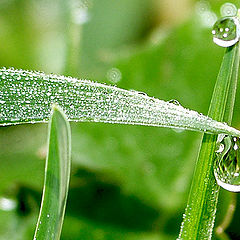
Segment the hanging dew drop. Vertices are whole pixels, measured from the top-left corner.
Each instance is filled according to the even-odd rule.
[[[214,169],[214,174],[218,185],[229,191],[234,192],[240,192],[240,138],[222,134],[219,134],[216,146],[215,156]]]
[[[229,47],[235,44],[239,41],[240,33],[240,26],[239,19],[236,17],[225,17],[220,19],[214,24],[212,32],[213,36],[213,41],[218,45],[224,47]]]

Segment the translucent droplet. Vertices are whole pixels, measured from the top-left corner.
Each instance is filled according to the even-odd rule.
[[[237,7],[233,4],[228,2],[222,5],[220,10],[221,14],[223,17],[230,16],[235,16],[237,13]]]
[[[11,211],[15,209],[17,205],[16,201],[8,198],[2,197],[0,199],[0,210],[7,211]]]
[[[237,17],[225,17],[220,19],[214,24],[212,32],[213,36],[213,41],[218,45],[223,47],[227,47],[231,46],[235,44],[239,41],[240,33],[240,25],[239,21]]]
[[[111,68],[107,73],[107,77],[109,81],[113,82],[111,83],[116,83],[120,81],[122,77],[121,71],[117,68]]]
[[[240,153],[239,149],[240,145],[240,138],[236,137],[234,137],[222,134],[218,134],[218,140],[216,146],[215,156],[214,169],[214,174],[218,185],[229,191],[234,192],[240,192],[240,165],[239,167],[240,161],[239,163],[240,157]]]
[[[174,99],[169,100],[168,102],[173,104],[179,106],[181,105],[178,100]]]
[[[74,0],[70,1],[72,9],[71,14],[72,12],[72,19],[73,23],[81,25],[82,24],[87,23],[90,19],[89,12],[88,10],[91,4],[90,1],[86,0]]]
[[[214,23],[216,22],[217,18],[216,14],[211,10],[211,7],[208,1],[204,0],[202,0],[197,2],[195,7],[197,15],[199,18],[200,22],[202,26],[202,27],[211,28]]]
[[[88,9],[85,9],[77,8],[73,10],[72,17],[74,23],[77,24],[83,24],[89,21],[89,14],[87,10]]]

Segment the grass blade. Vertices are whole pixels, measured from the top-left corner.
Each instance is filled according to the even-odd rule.
[[[34,238],[40,240],[47,239],[51,239],[55,240],[60,239],[61,230],[64,217],[66,202],[67,198],[70,173],[70,128],[68,122],[61,111],[54,105],[52,115],[50,120],[49,127],[49,149],[47,158],[46,162],[44,187],[40,212],[35,233]]]
[[[185,108],[179,105],[149,97],[142,93],[120,89],[116,87],[92,82],[85,80],[79,80],[67,77],[52,75],[45,75],[44,73],[10,69],[0,69],[0,126],[24,123],[45,122],[49,119],[52,103],[56,103],[63,108],[69,120],[78,121],[85,121],[132,124],[155,126],[186,129],[214,133],[225,133],[240,136],[240,132],[237,130],[196,112]]]
[[[193,179],[188,201],[180,231],[179,239],[211,239],[217,206],[219,187],[216,183],[213,173],[213,160],[216,140],[217,136],[215,135],[204,134],[196,167]],[[239,44],[237,44],[233,47],[231,47],[226,50],[217,80],[211,102],[208,115],[214,119],[221,121],[226,121],[229,125],[231,122],[234,105],[238,77],[239,59]]]

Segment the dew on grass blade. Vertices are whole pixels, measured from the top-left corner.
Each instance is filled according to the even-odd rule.
[[[239,41],[240,33],[240,25],[239,21],[237,17],[225,17],[220,19],[214,24],[212,32],[213,36],[213,41],[218,45],[224,47],[229,47],[235,44]]]
[[[5,101],[7,104],[0,104],[0,126],[28,123],[47,122],[49,119],[51,111],[51,105],[54,103],[59,105],[64,111],[70,121],[98,122],[111,123],[155,126],[199,131],[217,134],[222,133],[240,136],[240,131],[222,123],[214,120],[195,111],[187,109],[181,106],[148,96],[145,92],[131,91],[86,80],[79,80],[74,78],[54,75],[47,75],[43,73],[20,70],[2,68],[0,71],[0,101]]]
[[[239,150],[240,144],[240,138],[222,134],[219,134],[216,146],[215,156],[214,169],[214,174],[218,185],[229,191],[234,192],[240,192],[240,169],[239,165],[240,149]]]

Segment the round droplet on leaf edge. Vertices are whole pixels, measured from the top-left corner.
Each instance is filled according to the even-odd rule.
[[[227,190],[233,192],[240,192],[240,169],[239,165],[240,155],[240,138],[226,135],[222,136],[219,135],[218,140],[216,144],[216,148],[214,162],[214,175],[216,179],[218,185]]]
[[[212,32],[213,36],[213,42],[222,47],[228,47],[232,46],[238,42],[240,37],[240,23],[238,17],[225,17],[220,19],[214,24]]]

